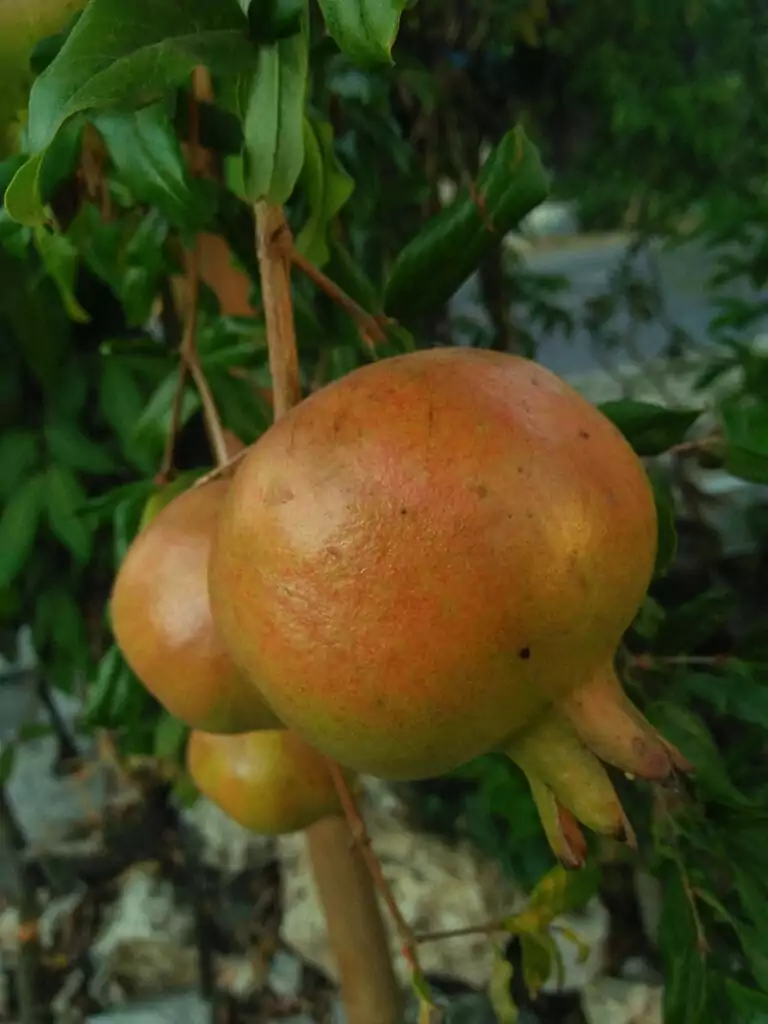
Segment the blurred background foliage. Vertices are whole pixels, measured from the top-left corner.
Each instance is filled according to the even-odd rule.
[[[768,885],[763,861],[768,838],[768,602],[763,581],[768,559],[768,359],[759,337],[766,316],[768,260],[768,7],[759,0],[591,0],[420,0],[405,14],[391,69],[364,71],[353,66],[314,25],[311,73],[312,154],[288,213],[306,252],[370,312],[381,312],[394,259],[421,224],[453,199],[469,203],[484,154],[516,123],[522,123],[552,174],[552,198],[567,203],[584,230],[628,234],[627,247],[601,291],[574,301],[567,276],[535,269],[522,246],[500,245],[484,256],[475,281],[472,314],[455,301],[400,316],[404,328],[379,351],[457,341],[546,357],[541,338],[585,333],[614,389],[608,411],[652,467],[660,500],[663,565],[621,655],[631,693],[699,768],[689,791],[659,795],[627,786],[626,801],[640,838],[639,865],[662,882],[663,911],[655,949],[667,977],[666,1021],[768,1020]],[[134,115],[111,113],[76,121],[56,139],[43,184],[60,232],[21,226],[0,213],[0,635],[3,655],[14,661],[20,627],[30,627],[42,689],[59,688],[83,697],[85,727],[107,731],[122,753],[173,757],[184,739],[130,673],[111,641],[106,604],[114,571],[136,531],[163,455],[176,389],[183,246],[203,229],[210,263],[200,307],[198,349],[226,426],[248,443],[269,423],[268,375],[249,217],[242,196],[241,140],[226,82],[213,81],[216,100],[200,109],[200,136],[221,176],[192,176],[184,158],[190,107],[185,90]],[[552,865],[527,789],[509,762],[489,755],[445,779],[406,788],[420,826],[470,838],[528,887]],[[302,279],[295,282],[304,386],[314,388],[371,357],[350,318]],[[698,338],[666,308],[663,253],[692,245],[711,282],[707,336]],[[189,384],[183,394],[177,470],[195,476],[212,462],[196,390]],[[647,358],[633,346],[634,327],[659,323],[664,345]],[[631,867],[626,854],[603,845],[596,852],[606,881]],[[234,258],[249,276],[235,295],[224,291],[219,271]],[[37,46],[32,65],[39,73],[55,55],[67,32]],[[6,188],[21,159],[13,156],[0,165],[0,187]],[[2,750],[0,780],[13,770],[13,743]],[[631,393],[637,381],[655,389],[652,403]],[[615,370],[640,359],[631,379]],[[675,384],[686,373],[685,397]]]

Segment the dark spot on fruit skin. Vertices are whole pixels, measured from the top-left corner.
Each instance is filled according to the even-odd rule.
[[[523,660],[528,660],[531,656],[531,648],[526,646],[520,649],[518,653],[519,658]]]
[[[489,492],[487,487],[483,484],[475,486],[474,491],[478,498],[483,499],[487,497]]]
[[[585,430],[580,430],[579,433],[579,437],[583,439],[587,440],[591,438],[591,436],[589,432]]]
[[[404,516],[408,514],[408,509],[405,507],[401,507],[400,512],[400,516]]]

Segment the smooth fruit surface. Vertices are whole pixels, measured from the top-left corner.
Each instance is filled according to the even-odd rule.
[[[213,611],[232,656],[255,679],[279,717],[316,747],[347,767],[388,778],[415,778],[439,775],[505,742],[552,705],[602,672],[643,599],[653,570],[657,538],[654,499],[644,468],[621,434],[601,413],[550,372],[525,359],[493,352],[454,348],[429,350],[387,359],[355,371],[315,393],[270,428],[242,461],[224,503],[212,552],[209,581]]]
[[[212,620],[207,584],[207,570],[213,530],[229,484],[221,479],[186,491],[166,504],[137,535],[116,576],[111,603],[112,624],[117,643],[134,672],[167,710],[192,727],[227,733],[275,727],[280,723],[231,659]]]
[[[257,833],[275,835],[304,829],[316,821],[340,810],[333,781],[324,758],[289,730],[267,730],[243,735],[213,735],[198,731],[191,732],[187,748],[187,768],[198,789],[241,825]]]

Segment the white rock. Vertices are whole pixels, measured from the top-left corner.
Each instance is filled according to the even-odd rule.
[[[638,982],[626,981],[617,978],[603,977],[590,984],[582,993],[582,1006],[588,1024],[663,1024],[662,1008],[663,1000],[663,990],[659,987]]]
[[[549,993],[575,991],[581,990],[603,972],[605,959],[605,949],[610,927],[610,915],[604,904],[597,898],[593,898],[581,913],[563,915],[555,919],[552,935],[560,953],[561,969],[555,971],[543,987],[543,991]]]
[[[88,1024],[210,1024],[211,1016],[211,1008],[201,997],[194,993],[183,994],[183,995],[168,997],[131,1006],[89,1017]]]
[[[237,875],[246,869],[262,866],[275,856],[274,840],[252,833],[230,818],[215,804],[204,798],[200,798],[192,806],[183,810],[181,816],[186,825],[198,834],[202,842],[201,859],[206,865],[227,875]]]
[[[137,864],[122,875],[120,896],[108,911],[106,923],[94,940],[91,949],[97,968],[91,987],[92,995],[108,1006],[126,993],[146,996],[177,988],[184,988],[194,983],[197,975],[197,952],[192,942],[193,918],[191,908],[177,904],[172,883],[160,877],[153,865]]]
[[[511,912],[520,894],[502,875],[496,864],[480,855],[467,844],[447,845],[437,837],[415,833],[406,828],[401,803],[382,782],[366,780],[368,797],[363,806],[372,843],[394,895],[407,920],[418,933],[460,928]],[[277,844],[282,863],[285,914],[283,921],[283,937],[300,955],[338,981],[336,965],[328,947],[324,919],[313,884],[303,835],[281,837]],[[446,975],[476,986],[485,986],[490,976],[493,954],[484,936],[471,936],[425,944],[421,951],[422,966],[426,972]],[[399,944],[386,913],[396,967],[404,985],[410,981],[407,969],[399,953]]]

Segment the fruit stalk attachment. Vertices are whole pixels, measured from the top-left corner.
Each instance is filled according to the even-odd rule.
[[[398,1024],[401,1019],[401,997],[394,972],[385,929],[373,882],[346,818],[332,815],[313,824],[305,831],[316,884],[325,915],[328,937],[339,967],[341,993],[349,1024]],[[274,415],[277,420],[302,399],[291,289],[291,236],[281,207],[260,202],[255,205],[258,255],[273,394]]]

